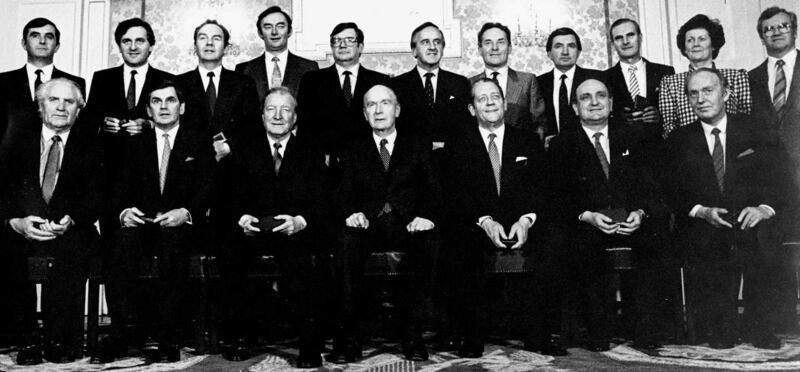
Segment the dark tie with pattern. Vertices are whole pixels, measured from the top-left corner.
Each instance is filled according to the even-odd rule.
[[[425,79],[425,96],[427,107],[433,109],[435,102],[433,85],[432,84],[432,78],[434,74],[430,72],[424,73]]]
[[[35,69],[36,78],[34,84],[34,101],[36,101],[35,94],[35,93],[38,88],[42,83],[42,76],[43,72],[41,69],[37,69],[36,71]]]
[[[280,142],[275,142],[273,146],[274,150],[273,155],[273,159],[275,174],[278,176],[282,161],[282,156],[279,150],[282,146]]]
[[[636,97],[640,95],[640,89],[638,79],[636,75],[637,68],[634,64],[629,67],[629,71],[630,93],[632,98],[635,104]]]
[[[279,62],[279,58],[275,56],[271,58],[273,63],[273,68],[271,76],[271,88],[281,86],[282,82],[282,77],[280,69],[278,62]]]
[[[59,135],[54,135],[51,139],[52,142],[49,150],[42,182],[42,196],[46,203],[49,203],[54,192],[57,177],[59,170],[59,163],[62,151],[61,139]]]
[[[593,136],[594,140],[594,144],[597,156],[601,164],[601,166],[607,180],[609,177],[609,162],[600,142],[600,138],[604,134],[600,132],[596,132]]]
[[[213,116],[216,101],[217,97],[216,86],[213,79],[215,75],[214,72],[208,72],[207,77],[208,75],[209,81],[206,90],[206,92],[210,109],[210,112]]]
[[[350,77],[351,73],[350,71],[343,71],[344,79],[342,86],[343,91],[345,100],[349,108],[353,97],[352,96],[352,89]]]
[[[501,183],[501,161],[498,149],[495,142],[496,134],[490,133],[488,136],[489,140],[488,147],[488,152],[494,175],[497,189],[497,194],[500,195]]]
[[[570,109],[568,100],[568,96],[566,83],[567,75],[563,73],[560,78],[561,82],[559,90],[559,114],[558,129],[559,133],[562,132],[566,124],[565,122],[567,113]]]
[[[784,61],[780,59],[776,61],[776,68],[774,89],[773,96],[773,103],[776,111],[779,117],[782,116],[784,106],[786,102],[785,89],[786,91],[786,79],[785,74],[783,69]]]
[[[722,132],[717,128],[713,128],[711,132],[714,137],[715,137],[713,150],[712,153],[712,158],[713,160],[715,173],[720,191],[724,191],[724,180],[725,166],[724,153],[719,134]]]
[[[381,159],[385,170],[388,170],[390,162],[390,154],[387,148],[388,140],[384,138],[380,140],[380,148],[379,150]]]
[[[137,71],[133,70],[130,73],[130,81],[128,87],[126,96],[127,102],[128,110],[132,110],[136,105],[136,83],[135,76],[137,73]]]

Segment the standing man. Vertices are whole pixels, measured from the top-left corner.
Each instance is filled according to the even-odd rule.
[[[154,129],[131,139],[127,145],[121,184],[115,189],[114,204],[120,228],[117,233],[115,243],[120,249],[110,262],[121,272],[113,274],[116,289],[130,299],[124,303],[134,309],[149,309],[153,314],[151,324],[142,324],[158,343],[157,354],[146,355],[151,361],[179,361],[179,332],[188,276],[189,254],[198,241],[198,232],[205,227],[205,213],[209,205],[213,156],[210,138],[190,126],[181,123],[185,107],[183,95],[173,82],[165,81],[153,88],[149,95],[147,111],[154,124]],[[138,268],[142,266],[141,259],[157,256],[159,277],[155,284],[144,289],[137,283]]]
[[[487,249],[521,249],[533,237],[543,235],[541,218],[546,222],[550,217],[543,214],[548,196],[543,183],[546,177],[544,156],[540,142],[533,133],[505,125],[504,118],[506,104],[499,83],[495,80],[484,78],[472,84],[472,102],[469,106],[470,113],[478,119],[476,125],[448,144],[446,167],[447,174],[442,178],[446,185],[446,195],[450,195],[447,208],[454,227],[461,234],[455,234],[454,246],[463,248],[462,253],[454,262],[459,268],[461,286],[459,324],[463,338],[458,351],[461,357],[475,358],[481,356],[486,333],[485,328],[487,305],[485,300],[487,279],[484,256]]]
[[[547,147],[550,138],[565,131],[577,130],[579,126],[577,116],[570,106],[571,99],[578,84],[589,78],[603,80],[603,72],[592,69],[584,69],[576,64],[582,50],[580,38],[573,29],[566,27],[555,29],[549,36],[546,45],[548,56],[554,64],[554,69],[542,75],[537,78],[545,103],[545,147]]]
[[[37,121],[39,117],[35,94],[36,88],[42,83],[54,78],[64,77],[74,81],[78,84],[83,96],[85,89],[85,82],[83,78],[71,75],[55,68],[53,64],[53,59],[60,46],[60,32],[53,22],[45,18],[35,18],[27,23],[23,28],[21,44],[27,55],[27,64],[20,69],[5,72],[0,75],[0,86],[5,87],[0,94],[0,146],[6,146],[20,130],[27,129],[23,126],[31,121]],[[37,131],[37,127],[28,129]]]
[[[444,35],[436,24],[425,22],[412,31],[410,45],[417,64],[412,70],[392,79],[390,83],[404,112],[399,119],[399,127],[410,134],[424,136],[439,147],[457,132],[464,129],[465,123],[469,122],[469,114],[467,108],[469,101],[469,81],[463,76],[441,69],[440,65],[445,45]]]
[[[286,86],[292,94],[296,96],[300,81],[305,72],[319,69],[318,63],[298,56],[288,51],[288,40],[292,33],[292,18],[278,6],[271,6],[259,14],[256,25],[258,35],[264,42],[265,53],[249,61],[240,63],[236,66],[235,71],[251,77],[255,81],[258,94],[259,102],[263,102],[266,92],[271,88],[279,86]]]
[[[771,144],[762,140],[765,131],[747,117],[726,115],[725,104],[730,96],[727,81],[720,71],[709,68],[700,68],[687,73],[686,93],[699,120],[675,130],[669,139],[668,146],[671,159],[669,166],[670,182],[665,190],[671,191],[672,208],[676,216],[677,246],[686,248],[683,253],[687,262],[687,301],[689,306],[690,328],[696,330],[691,341],[699,343],[708,342],[712,348],[731,348],[739,336],[732,331],[736,329],[736,302],[740,289],[740,275],[744,275],[745,322],[743,339],[759,348],[778,349],[781,342],[774,336],[777,307],[768,292],[761,291],[759,283],[772,283],[766,248],[760,247],[756,236],[761,223],[782,212],[784,191],[781,181],[780,162]]]
[[[503,24],[490,22],[483,25],[478,33],[478,42],[479,52],[484,62],[485,68],[483,72],[470,78],[471,83],[485,77],[498,80],[505,93],[508,108],[505,114],[505,121],[508,125],[536,132],[543,138],[544,128],[543,123],[545,107],[545,103],[542,98],[536,75],[511,69],[508,65],[508,58],[512,50],[510,29]]]
[[[41,84],[36,91],[41,123],[36,130],[22,130],[3,155],[0,166],[2,179],[0,218],[10,231],[11,239],[3,244],[3,249],[16,252],[14,264],[22,276],[16,278],[17,287],[9,293],[9,303],[18,309],[17,321],[25,334],[18,345],[17,363],[23,365],[42,363],[42,347],[44,347],[44,358],[51,362],[62,363],[70,362],[81,356],[83,333],[84,286],[89,273],[90,260],[97,252],[99,237],[94,225],[99,216],[100,200],[99,184],[102,153],[95,140],[95,136],[81,133],[82,128],[73,126],[84,104],[80,88],[74,81],[64,78],[55,78]],[[33,283],[26,281],[31,267],[47,268],[47,280],[42,287],[42,313],[44,320],[44,337],[39,336],[36,315],[36,291]],[[36,122],[18,123],[33,128]]]
[[[662,77],[675,74],[673,67],[650,62],[641,56],[642,35],[639,24],[631,19],[623,18],[615,21],[611,26],[609,33],[620,61],[609,69],[605,71],[611,95],[615,97],[614,106],[612,113],[618,121],[626,123],[648,143],[661,143],[661,117],[658,111],[658,88]]]
[[[363,96],[368,89],[377,84],[387,85],[388,76],[361,66],[359,59],[364,47],[364,33],[354,22],[336,24],[330,35],[330,42],[334,64],[327,68],[306,73],[301,80],[298,94],[299,114],[298,135],[316,143],[326,155],[326,163],[333,166],[338,155],[345,143],[359,137],[368,137],[370,131],[363,115]]]

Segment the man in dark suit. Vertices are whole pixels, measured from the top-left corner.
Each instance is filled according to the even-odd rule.
[[[469,81],[463,76],[441,69],[440,64],[445,44],[443,33],[435,24],[427,21],[412,31],[410,46],[417,63],[414,69],[392,79],[390,83],[403,110],[397,126],[405,132],[429,138],[439,148],[458,131],[465,129],[465,123],[469,121],[467,106],[469,102]]]
[[[360,137],[368,137],[370,131],[363,115],[363,95],[368,89],[377,84],[388,84],[388,76],[361,66],[359,60],[364,47],[364,32],[354,23],[340,23],[335,26],[330,35],[330,43],[335,65],[320,70],[307,72],[302,78],[298,92],[299,116],[298,135],[316,143],[325,154],[327,163],[333,165],[339,152],[345,143]]]
[[[364,114],[372,128],[372,137],[355,140],[343,156],[343,175],[337,194],[340,199],[341,217],[345,224],[341,251],[337,254],[343,294],[340,333],[335,336],[333,352],[328,360],[350,362],[361,358],[359,324],[367,315],[364,310],[363,273],[365,260],[371,252],[388,251],[406,252],[405,258],[416,273],[399,291],[402,297],[398,302],[403,329],[402,351],[406,359],[422,361],[428,358],[421,331],[423,300],[428,296],[436,249],[436,224],[440,223],[441,193],[437,172],[432,160],[432,148],[428,139],[416,136],[408,129],[396,129],[396,118],[401,115],[400,105],[391,89],[383,85],[376,85],[366,92],[364,98]]]
[[[485,302],[486,279],[483,255],[487,249],[521,249],[531,237],[541,235],[539,219],[549,219],[542,216],[547,198],[547,192],[542,184],[545,178],[543,153],[540,143],[534,133],[505,125],[504,120],[505,103],[501,89],[496,80],[483,78],[472,85],[472,102],[469,106],[470,113],[477,118],[478,124],[448,144],[446,167],[447,173],[442,179],[446,184],[448,209],[453,226],[460,233],[452,235],[458,238],[454,246],[462,248],[462,254],[453,264],[459,267],[461,288],[464,292],[459,294],[461,303],[460,326],[463,339],[458,352],[463,357],[479,357],[482,353],[485,334],[484,323],[487,311]]]
[[[323,247],[318,237],[328,217],[324,181],[324,158],[321,152],[292,134],[296,120],[296,102],[287,87],[277,87],[268,90],[262,113],[263,131],[257,134],[231,157],[234,191],[230,198],[233,208],[233,218],[228,224],[236,230],[228,243],[226,277],[229,309],[227,331],[233,347],[223,355],[230,360],[243,360],[249,358],[248,337],[256,336],[248,330],[256,318],[251,310],[253,298],[265,295],[246,284],[248,270],[255,262],[254,257],[266,254],[276,257],[282,277],[277,291],[288,301],[288,313],[299,334],[298,368],[315,368],[321,366],[324,346],[321,330],[320,312],[325,306],[323,296],[319,289],[322,282],[312,256]]]
[[[545,107],[536,75],[511,69],[508,65],[508,57],[512,50],[510,29],[503,24],[490,22],[483,25],[478,33],[478,47],[485,66],[485,71],[470,78],[471,83],[485,77],[497,79],[504,91],[508,108],[505,114],[505,122],[509,125],[536,132],[543,138],[543,123]]]
[[[662,77],[675,74],[674,67],[650,62],[641,56],[642,34],[638,23],[632,19],[622,18],[617,20],[611,25],[609,33],[620,61],[605,72],[610,92],[615,98],[612,114],[617,121],[624,122],[633,128],[635,133],[640,133],[642,139],[650,143],[661,143],[661,119],[658,109],[658,88]]]
[[[27,23],[23,29],[21,45],[27,54],[27,64],[19,69],[5,72],[0,75],[0,86],[5,87],[0,94],[0,146],[6,146],[13,141],[16,134],[23,130],[30,129],[36,132],[39,127],[25,128],[26,124],[39,120],[38,107],[36,103],[35,90],[40,84],[54,78],[67,78],[74,81],[79,85],[82,95],[85,95],[85,79],[61,71],[53,66],[53,58],[60,45],[60,32],[53,22],[44,18],[35,18]]]
[[[288,40],[292,33],[292,18],[278,6],[272,6],[259,14],[256,25],[258,36],[264,41],[265,53],[249,61],[237,64],[235,71],[249,76],[255,81],[258,94],[259,102],[263,102],[267,91],[271,88],[278,86],[286,86],[292,94],[296,96],[301,78],[305,72],[319,69],[318,63],[298,56],[288,51]]]
[[[78,84],[66,78],[54,78],[42,84],[36,92],[41,117],[38,131],[26,130],[2,152],[2,202],[0,206],[0,216],[5,226],[15,233],[3,245],[4,249],[18,252],[14,265],[19,265],[24,276],[18,279],[7,304],[18,306],[20,316],[16,319],[27,334],[21,341],[16,363],[24,365],[42,363],[42,352],[36,317],[36,293],[33,283],[26,281],[29,271],[40,272],[45,271],[47,280],[42,286],[42,307],[45,329],[44,358],[51,362],[60,363],[70,362],[81,355],[83,328],[83,297],[85,281],[88,276],[89,259],[95,254],[99,238],[94,225],[99,216],[100,197],[99,185],[102,154],[93,137],[80,133],[81,128],[73,126],[85,103]],[[35,126],[34,121],[23,125]]]
[[[644,223],[645,216],[652,217],[659,207],[650,194],[653,181],[642,165],[642,147],[633,129],[622,123],[609,121],[613,100],[608,88],[603,82],[588,78],[576,88],[573,106],[582,126],[579,131],[563,133],[551,141],[549,154],[553,171],[553,186],[558,194],[560,218],[556,228],[561,241],[559,252],[553,255],[560,257],[569,289],[578,304],[576,308],[589,332],[588,349],[595,351],[608,351],[611,334],[608,326],[611,320],[613,299],[607,289],[610,283],[606,280],[606,248],[631,247],[637,273],[635,282],[639,290],[627,294],[639,305],[637,315],[651,310],[642,297],[648,295],[651,288],[641,283],[654,275],[645,264],[661,253],[653,243],[654,227]],[[647,337],[653,337],[652,332],[646,331],[643,326],[649,326],[651,319],[643,319],[636,335],[637,345],[645,343]],[[540,329],[533,330],[532,335],[550,334],[551,329]],[[551,306],[551,301],[539,301],[541,307]]]
[[[554,69],[537,77],[542,96],[545,102],[545,147],[547,147],[550,138],[565,131],[577,130],[579,126],[577,117],[569,104],[576,88],[583,80],[590,78],[603,80],[603,71],[582,68],[576,64],[582,50],[580,38],[573,29],[566,27],[555,29],[549,36],[546,45],[548,56],[554,64]]]
[[[690,328],[696,331],[691,340],[698,343],[706,341],[714,348],[730,348],[739,337],[734,331],[740,276],[743,272],[745,283],[769,282],[770,274],[764,264],[770,252],[759,246],[756,236],[760,223],[782,212],[783,207],[780,162],[773,147],[762,139],[764,132],[747,117],[725,115],[724,106],[730,95],[726,79],[717,69],[701,68],[688,73],[686,89],[689,100],[699,120],[674,132],[668,143],[671,160],[669,168],[671,182],[666,189],[670,191],[676,220],[677,246],[686,248],[684,254],[687,261],[687,301],[690,311]],[[781,343],[774,335],[775,308],[766,293],[758,290],[759,285],[745,285],[743,296],[745,300],[745,333],[743,339],[760,348],[779,348]]]
[[[198,234],[204,227],[204,217],[209,204],[213,158],[210,138],[188,125],[182,125],[181,117],[185,108],[182,94],[172,81],[164,81],[149,93],[147,110],[154,123],[154,129],[132,138],[128,143],[121,182],[115,190],[114,202],[119,228],[116,232],[116,243],[119,247],[118,255],[110,261],[126,275],[118,275],[117,285],[131,300],[133,309],[149,308],[155,312],[153,324],[143,324],[158,342],[158,351],[146,355],[150,360],[175,362],[180,359],[179,348],[180,311],[188,277],[189,253],[199,241]],[[159,276],[155,284],[147,288],[147,293],[135,282],[142,257],[158,257],[157,263]],[[147,298],[147,305],[135,302]]]

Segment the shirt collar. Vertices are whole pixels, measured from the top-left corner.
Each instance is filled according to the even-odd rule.
[[[557,82],[560,82],[561,76],[566,73],[568,81],[569,80],[573,80],[576,70],[576,65],[571,68],[565,72],[561,72],[560,70],[556,69],[554,69],[554,77]]]
[[[626,63],[621,60],[619,62],[623,72],[627,73],[628,69],[629,70],[630,66],[635,66],[638,72],[639,71],[643,71],[644,65],[644,58],[640,58],[636,63],[630,64]]]
[[[433,73],[432,79],[438,78],[440,68],[438,67],[430,71],[428,71],[416,65],[416,69],[420,77],[423,81],[426,79],[425,74],[429,72]]]
[[[267,135],[270,148],[270,151],[273,151],[275,143],[280,143],[281,145],[281,150],[285,149],[287,144],[292,136],[291,134],[284,138],[279,141],[275,139],[271,136]]]
[[[212,72],[214,73],[214,77],[218,79],[220,78],[222,69],[222,65],[217,66],[217,67],[212,70],[209,70],[200,65],[198,65],[198,70],[200,74],[203,79],[207,78],[208,72]]]
[[[26,63],[26,69],[29,75],[35,76],[35,72],[37,69],[43,71],[44,76],[52,76],[53,70],[54,70],[54,66],[55,65],[51,64],[41,67],[37,67],[29,63]]]
[[[797,49],[793,49],[788,53],[780,58],[784,63],[784,69],[791,66],[794,66],[798,55]],[[768,56],[768,63],[772,70],[775,66],[775,64],[779,58]]]
[[[277,54],[273,54],[267,51],[264,52],[265,60],[267,64],[268,65],[272,63],[272,58],[274,57],[278,57],[279,61],[282,62],[286,62],[288,57],[288,48],[287,48]]]
[[[505,130],[505,125],[503,124],[493,130],[490,130],[483,127],[479,125],[479,127],[478,128],[484,141],[488,141],[488,138],[489,134],[494,133],[496,136],[497,140],[501,140],[503,138]]]
[[[712,134],[711,133],[714,128],[718,128],[720,130],[720,134],[726,134],[727,128],[727,115],[725,115],[717,124],[716,126],[713,126],[702,121],[701,122],[703,130],[706,136],[711,136]]]
[[[374,140],[376,144],[376,146],[380,147],[380,144],[381,140],[385,138],[387,141],[387,145],[394,145],[397,135],[397,131],[395,130],[394,132],[384,137],[377,135],[373,130],[372,135]]]
[[[135,71],[137,72],[137,76],[141,77],[146,76],[147,73],[149,69],[149,64],[146,63],[141,66],[135,68],[123,63],[123,66],[124,76],[129,76],[131,71]]]
[[[602,134],[604,138],[608,139],[608,125],[605,125],[602,129],[598,130],[594,130],[586,127],[585,126],[581,126],[584,131],[591,141],[594,141],[594,136],[597,132],[602,133]]]
[[[350,71],[354,79],[357,75],[360,67],[360,63],[357,63],[349,67],[345,68],[337,64],[334,64],[335,67],[339,76],[343,76],[341,75],[346,71]]]
[[[170,130],[166,131],[156,125],[154,128],[158,138],[162,138],[164,133],[168,134],[170,139],[173,140],[181,124],[177,124],[172,128]]]
[[[49,143],[52,137],[56,135],[57,133],[42,123],[41,135],[44,143]],[[70,133],[71,129],[62,132],[58,134],[61,139],[62,145],[66,145],[67,140]]]
[[[505,66],[495,69],[485,68],[485,75],[486,77],[491,79],[492,77],[492,73],[494,72],[498,72],[500,77],[501,76],[508,76],[508,72],[509,68],[507,64]]]

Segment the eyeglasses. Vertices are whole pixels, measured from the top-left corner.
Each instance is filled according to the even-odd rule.
[[[791,23],[785,22],[780,24],[764,27],[762,30],[763,34],[767,36],[772,36],[776,34],[780,34],[787,33],[791,30]]]
[[[337,46],[341,44],[342,42],[346,46],[351,46],[355,45],[358,41],[356,37],[355,37],[349,36],[351,37],[346,37],[342,38],[336,37],[331,38],[330,41],[331,46]]]

